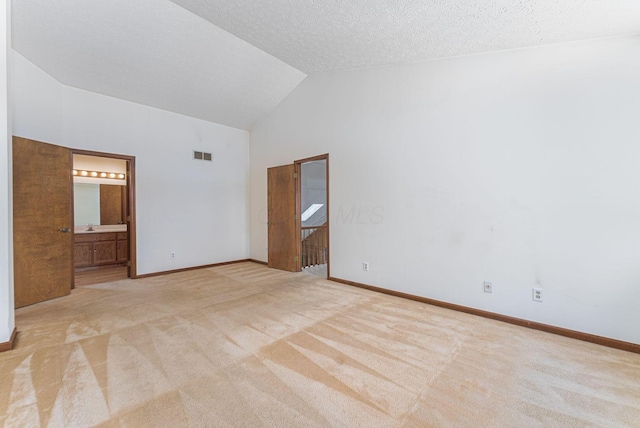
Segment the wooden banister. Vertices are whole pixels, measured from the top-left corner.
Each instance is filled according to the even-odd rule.
[[[301,227],[302,249],[301,267],[305,268],[310,266],[319,265],[327,263],[327,226],[326,223],[320,226],[308,227]]]

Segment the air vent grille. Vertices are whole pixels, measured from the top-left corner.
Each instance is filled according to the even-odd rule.
[[[210,153],[194,150],[193,153],[193,159],[196,160],[212,161],[212,154]]]

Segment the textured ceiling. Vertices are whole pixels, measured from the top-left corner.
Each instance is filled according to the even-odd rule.
[[[12,14],[13,48],[63,84],[247,130],[271,110],[309,74],[418,61],[429,59],[571,41],[640,33],[640,0],[171,0],[120,0],[98,1],[76,0],[14,0]]]
[[[220,27],[308,74],[419,61],[429,59],[532,46],[544,44],[640,33],[640,0],[282,0],[171,0]]]
[[[62,83],[71,86],[247,130],[258,120],[269,112],[305,77],[303,73],[255,47],[167,0],[116,0],[102,1],[68,0],[45,1],[37,0],[13,1],[12,21],[14,49]]]

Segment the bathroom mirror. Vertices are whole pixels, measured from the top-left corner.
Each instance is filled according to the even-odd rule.
[[[80,226],[89,224],[98,225],[112,225],[124,223],[123,213],[127,211],[122,208],[126,198],[125,192],[126,186],[111,185],[87,183],[74,183],[74,222],[76,226]]]

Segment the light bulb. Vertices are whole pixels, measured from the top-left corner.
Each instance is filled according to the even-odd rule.
[[[98,175],[98,173],[94,171],[95,172],[91,172],[91,176],[93,177],[97,177]]]
[[[103,173],[100,173],[100,177],[104,178],[108,176],[107,175],[105,172],[101,172]]]
[[[72,169],[72,173],[74,176],[78,175],[78,171],[74,169],[73,171]]]
[[[120,179],[124,179],[125,177],[125,175],[123,174],[118,174],[118,178]]]
[[[88,174],[88,172],[86,171],[81,171],[81,175],[83,176],[87,176]]]
[[[115,178],[116,176],[116,174],[114,173],[109,173],[109,178]]]

